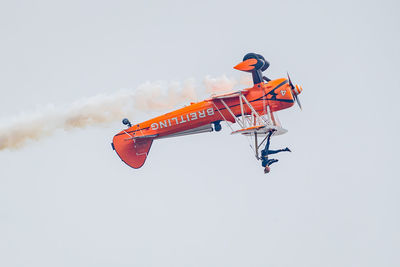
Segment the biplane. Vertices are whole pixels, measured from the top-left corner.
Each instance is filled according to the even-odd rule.
[[[207,99],[151,119],[144,122],[132,125],[127,118],[122,121],[128,128],[123,130],[113,137],[112,147],[124,163],[136,169],[142,167],[145,162],[152,144],[154,140],[217,131],[222,130],[221,121],[225,121],[231,129],[233,134],[240,134],[254,139],[253,146],[255,157],[260,160],[259,150],[269,132],[273,130],[273,135],[279,135],[288,132],[282,126],[276,114],[277,111],[292,107],[296,101],[301,109],[298,96],[302,91],[302,87],[293,84],[290,77],[271,80],[263,76],[262,72],[268,68],[269,64],[260,54],[250,53],[244,57],[242,62],[235,66],[235,69],[251,73],[254,85],[253,87],[229,93],[214,95]]]

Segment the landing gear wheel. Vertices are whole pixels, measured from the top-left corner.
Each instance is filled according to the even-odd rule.
[[[222,129],[222,127],[220,123],[220,121],[216,121],[218,122],[213,122],[214,126],[214,130],[218,132]]]

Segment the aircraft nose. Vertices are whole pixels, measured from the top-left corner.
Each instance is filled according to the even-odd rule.
[[[303,89],[301,88],[303,87],[296,84],[295,87],[294,91],[296,95],[300,94],[301,93]]]

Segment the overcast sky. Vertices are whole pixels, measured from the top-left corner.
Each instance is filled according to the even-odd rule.
[[[239,78],[241,74],[233,68],[247,52],[261,53],[272,64],[265,74],[271,78],[285,77],[288,70],[294,81],[304,87],[300,96],[304,109],[301,113],[297,107],[280,112],[280,120],[289,133],[272,139],[272,148],[290,147],[293,152],[280,155],[270,174],[264,175],[260,163],[255,160],[245,138],[231,135],[228,126],[221,132],[155,141],[143,169],[134,170],[124,164],[110,147],[113,135],[123,129],[120,119],[105,126],[58,132],[46,139],[30,143],[21,149],[0,151],[0,266],[196,266],[297,266],[311,267],[328,266],[400,266],[400,185],[398,168],[400,79],[399,72],[400,22],[398,1],[202,1],[0,1],[0,120],[50,104],[65,105],[83,97],[114,92],[122,88],[134,88],[147,81],[196,79],[200,84],[206,75],[226,75]],[[141,112],[129,120],[140,123],[154,115]]]

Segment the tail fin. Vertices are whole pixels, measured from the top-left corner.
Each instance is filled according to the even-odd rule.
[[[143,166],[145,162],[153,141],[153,138],[150,137],[146,138],[137,138],[139,139],[130,138],[125,134],[116,134],[113,139],[113,147],[120,158],[124,162],[131,167],[137,169]]]

